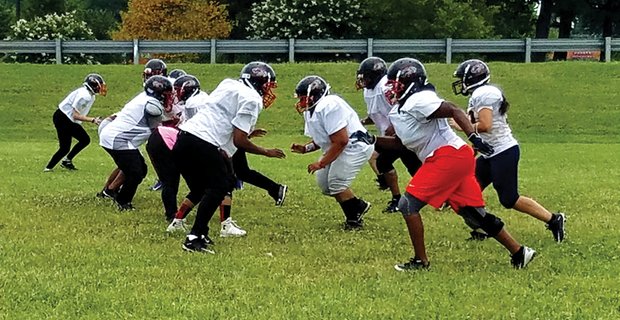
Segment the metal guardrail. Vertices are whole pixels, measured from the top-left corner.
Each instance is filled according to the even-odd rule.
[[[423,53],[445,54],[446,63],[451,63],[453,53],[523,53],[525,63],[530,62],[532,53],[558,51],[604,51],[604,61],[611,62],[611,52],[620,51],[620,40],[607,37],[603,39],[493,39],[489,40],[467,39],[377,39],[315,40],[284,39],[280,40],[219,40],[171,41],[149,40],[117,41],[66,40],[30,41],[0,41],[0,53],[46,53],[55,54],[57,64],[62,63],[62,55],[79,53],[90,54],[132,54],[134,63],[138,64],[141,54],[160,53],[192,53],[209,54],[211,63],[216,63],[217,54],[288,54],[288,62],[294,62],[296,53],[321,53],[366,54],[367,56],[398,53],[411,55]]]

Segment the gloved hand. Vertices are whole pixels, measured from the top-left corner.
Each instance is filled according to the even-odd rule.
[[[492,146],[486,142],[482,140],[478,133],[474,132],[475,133],[471,133],[468,137],[469,141],[472,143],[474,150],[478,151],[484,155],[490,155],[494,153],[494,150]]]

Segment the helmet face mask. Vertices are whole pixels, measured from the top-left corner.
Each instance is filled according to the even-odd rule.
[[[172,86],[170,82],[165,76],[156,75],[149,78],[146,82],[144,88],[145,91],[148,96],[155,98],[161,102],[164,108],[164,111],[169,112],[172,108],[175,99],[175,95]]]
[[[452,83],[452,88],[455,95],[461,94],[465,96],[469,95],[477,88],[488,83],[490,80],[490,71],[487,65],[483,61],[476,59],[470,59],[460,64],[457,68],[453,75],[457,80]]]
[[[276,75],[272,67],[263,62],[255,61],[247,64],[243,67],[240,76],[240,81],[257,91],[262,98],[263,102],[263,106],[265,109],[272,105],[276,98],[276,96],[272,89],[277,88]]]
[[[151,77],[157,75],[164,76],[164,77],[168,76],[167,71],[167,67],[164,61],[160,59],[150,59],[145,65],[145,67],[143,73],[143,81],[145,82]]]
[[[86,86],[88,90],[94,94],[98,94],[102,96],[106,96],[107,92],[107,85],[103,79],[99,74],[91,74],[87,75],[84,81],[84,86]]]
[[[320,99],[329,94],[330,87],[325,80],[318,76],[307,76],[298,83],[295,90],[295,98],[299,99],[295,106],[296,110],[300,113],[313,109],[319,101]]]
[[[401,58],[391,64],[387,74],[388,78],[388,85],[391,88],[385,92],[386,97],[390,103],[394,104],[398,102],[403,103],[411,95],[424,89],[428,82],[425,69],[421,62],[412,58]]]
[[[370,89],[374,89],[378,83],[383,77],[387,72],[387,66],[384,60],[380,58],[376,57],[369,57],[362,61],[357,71],[357,77],[355,85],[357,90],[364,88]]]

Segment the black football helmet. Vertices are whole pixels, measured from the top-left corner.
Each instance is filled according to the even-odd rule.
[[[410,58],[402,58],[393,62],[390,66],[387,73],[388,79],[388,85],[392,88],[385,93],[388,100],[393,103],[399,102],[404,103],[409,96],[424,89],[427,84],[427,77],[425,69],[422,63],[416,59]]]
[[[160,75],[165,77],[168,75],[167,72],[167,67],[164,61],[160,59],[150,59],[145,65],[145,67],[143,73],[143,79],[145,83],[150,77],[151,77],[155,75]]]
[[[174,95],[172,85],[169,80],[169,79],[164,76],[159,75],[155,75],[148,78],[144,86],[144,89],[147,95],[155,98],[161,102],[166,112],[170,111],[174,102]]]
[[[271,66],[263,62],[254,61],[247,64],[242,68],[240,76],[240,81],[252,88],[256,90],[263,99],[264,108],[268,108],[275,100],[276,96],[272,91],[273,88],[277,88],[276,76],[275,72]]]
[[[181,76],[188,75],[186,74],[188,73],[181,69],[173,69],[169,74],[168,76],[173,79],[177,79],[181,77]]]
[[[195,77],[191,75],[183,75],[176,79],[174,83],[174,88],[176,96],[179,101],[187,101],[191,97],[196,94],[200,91],[200,84],[199,80]]]
[[[89,74],[85,77],[83,85],[91,92],[94,94],[99,94],[102,96],[106,96],[107,92],[107,86],[104,80],[101,75],[94,73],[90,74]]]
[[[452,83],[452,88],[455,95],[461,94],[466,96],[472,93],[474,89],[486,84],[490,81],[490,71],[487,65],[483,61],[476,59],[471,59],[463,62],[459,65],[453,75],[457,80]]]
[[[363,88],[374,89],[383,76],[387,74],[387,66],[384,60],[378,57],[369,57],[362,61],[357,71],[356,89],[359,90]]]
[[[330,93],[330,85],[325,80],[320,77],[315,75],[311,75],[300,80],[295,89],[295,97],[300,100],[295,105],[296,109],[300,114],[315,107],[319,100]]]

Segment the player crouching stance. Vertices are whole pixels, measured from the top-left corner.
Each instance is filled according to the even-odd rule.
[[[355,177],[364,165],[371,157],[374,150],[374,136],[370,135],[362,125],[356,112],[341,98],[335,95],[330,95],[330,87],[320,76],[307,76],[298,83],[295,90],[295,95],[299,100],[296,105],[297,112],[303,113],[305,124],[305,134],[313,139],[305,145],[295,144],[291,146],[292,151],[298,153],[306,153],[322,148],[323,153],[319,160],[308,165],[308,173],[316,173],[317,183],[323,194],[333,196],[340,205],[346,218],[344,225],[345,229],[356,229],[363,226],[363,216],[370,208],[371,204],[354,196],[350,186]]]
[[[453,104],[439,98],[427,80],[425,68],[417,59],[403,58],[393,62],[388,71],[388,78],[392,88],[388,93],[391,100],[399,105],[390,111],[389,116],[397,135],[405,146],[416,153],[423,163],[408,185],[405,194],[400,200],[398,206],[405,220],[414,251],[414,257],[405,263],[395,265],[395,269],[399,271],[429,268],[430,263],[425,250],[423,222],[419,212],[427,203],[438,209],[446,200],[456,213],[463,217],[467,225],[475,229],[480,228],[499,242],[510,252],[512,265],[516,268],[523,268],[531,261],[536,252],[532,249],[521,245],[506,230],[501,219],[486,211],[482,193],[474,175],[475,165],[474,151],[451,129],[447,118],[452,118],[463,130],[476,149],[483,154],[493,153],[492,147],[481,139],[474,130],[464,111]],[[398,139],[378,138],[379,144],[390,139],[396,146]]]

